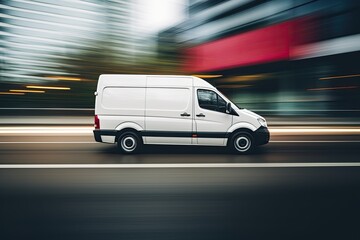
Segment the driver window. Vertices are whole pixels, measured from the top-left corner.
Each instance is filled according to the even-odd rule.
[[[216,93],[210,90],[206,90],[201,89],[197,90],[198,100],[199,106],[202,108],[215,111],[226,113],[226,101],[223,99]]]
[[[218,98],[218,109],[217,111],[221,112],[226,113],[226,106],[227,102],[222,98],[218,95],[217,94]]]

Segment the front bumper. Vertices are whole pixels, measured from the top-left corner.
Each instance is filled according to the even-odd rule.
[[[254,135],[255,144],[258,145],[263,145],[268,143],[270,139],[270,134],[268,128],[264,127],[260,127],[255,131],[253,135]]]

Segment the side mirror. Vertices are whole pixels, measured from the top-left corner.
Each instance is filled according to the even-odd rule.
[[[232,111],[231,103],[229,101],[226,105],[226,113],[229,113],[229,115]]]

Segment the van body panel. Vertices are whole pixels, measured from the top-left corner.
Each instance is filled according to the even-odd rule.
[[[141,75],[100,75],[97,88],[97,94],[95,104],[95,114],[101,117],[101,115],[120,116],[135,116],[144,116],[145,110],[145,95],[146,77]]]
[[[153,131],[170,132],[175,130],[181,132],[186,132],[191,133],[193,130],[192,103],[192,78],[188,77],[148,77],[146,92],[145,130],[149,132]],[[167,137],[150,137],[146,136],[143,141],[147,144],[163,144],[167,142],[175,144],[191,144],[192,142],[191,137],[172,138],[171,141],[160,139]]]
[[[207,82],[202,79],[197,77],[193,77],[193,87],[207,88],[212,89],[216,89],[216,88]]]
[[[146,75],[132,75],[112,74],[101,74],[99,78],[98,85],[98,89],[101,89],[108,86],[113,86],[132,87],[140,86],[142,87],[146,86]]]
[[[237,127],[238,126],[242,126],[242,125],[246,128],[250,129],[250,130],[254,131],[261,126],[257,119],[259,119],[258,118],[248,114],[248,113],[243,111],[239,111],[239,116],[234,116],[233,121],[233,125],[231,129],[236,129]],[[239,125],[237,125],[238,123]]]
[[[193,79],[192,77],[184,76],[148,76],[147,79],[147,83],[146,87],[192,87],[193,85]]]
[[[101,129],[112,130],[117,130],[119,131],[125,128],[127,127],[125,126],[132,127],[136,130],[143,130],[145,125],[145,117],[143,116],[139,116],[119,115],[99,115]]]
[[[145,116],[155,116],[172,117],[176,117],[176,118],[180,117],[180,113],[187,112],[191,113],[192,109],[191,102],[192,104],[192,95],[191,88],[146,88],[146,109]]]
[[[145,144],[168,145],[192,145],[191,140],[191,138],[189,142],[189,138],[170,137],[143,137],[143,138]]]
[[[101,136],[101,138],[102,142],[107,143],[115,143],[115,136],[110,136],[105,135]]]
[[[121,114],[125,112],[129,115],[143,115],[145,108],[145,87],[115,87],[112,86],[103,88],[102,95],[102,108],[108,110],[115,111]],[[135,112],[132,114],[130,113]],[[123,103],[126,102],[126,104]]]
[[[145,96],[146,76],[142,75],[122,75],[109,74],[105,75],[100,75],[96,93],[97,93],[95,103],[95,113],[98,117],[101,125],[101,129],[108,130],[117,130],[119,131],[127,127],[139,130],[144,129],[145,123]],[[115,142],[117,136],[101,135],[100,138],[104,142]],[[131,122],[136,123],[136,125],[132,124],[128,124]]]
[[[201,137],[203,138],[197,138],[197,143],[194,143],[194,145],[207,146],[226,146],[227,142],[227,138],[207,138]]]

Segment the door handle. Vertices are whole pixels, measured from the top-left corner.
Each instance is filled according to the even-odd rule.
[[[198,117],[204,117],[206,116],[202,113],[195,115]]]
[[[185,112],[179,115],[182,116],[189,116],[191,115]]]

